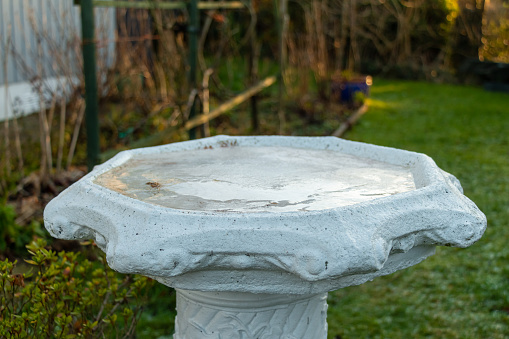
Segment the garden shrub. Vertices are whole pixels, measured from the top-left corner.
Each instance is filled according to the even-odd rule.
[[[25,261],[33,266],[29,273],[15,274],[16,261],[0,261],[0,338],[105,338],[118,337],[125,338],[132,337],[146,297],[145,293],[153,283],[151,279],[144,277],[118,274],[107,267],[104,257],[99,262],[91,262],[84,258],[82,253],[62,251],[58,253],[46,248],[46,240],[37,239],[27,246],[32,258]]]
[[[41,237],[46,237],[47,232],[43,231],[40,223],[34,220],[29,224],[25,226],[16,225],[16,213],[13,207],[8,205],[0,205],[0,259],[2,254],[17,255],[21,255],[21,252],[25,252],[25,245],[31,242],[34,236]]]

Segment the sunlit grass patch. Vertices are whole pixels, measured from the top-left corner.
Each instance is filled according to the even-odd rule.
[[[507,245],[509,232],[509,94],[484,92],[481,88],[413,82],[391,81],[375,79],[368,113],[347,137],[351,139],[425,153],[431,156],[439,166],[459,178],[467,196],[475,202],[488,217],[488,229],[480,241],[467,249],[439,248],[436,255],[413,267],[359,286],[349,287],[329,294],[329,338],[458,338],[509,338],[509,249]]]

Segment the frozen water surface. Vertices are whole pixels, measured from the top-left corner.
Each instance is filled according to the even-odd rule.
[[[286,147],[229,147],[223,148],[194,150],[145,155],[136,155],[121,166],[112,169],[95,178],[95,183],[135,199],[148,203],[174,209],[216,212],[280,212],[320,210],[350,205],[416,189],[410,167],[399,166],[328,150],[301,149]]]

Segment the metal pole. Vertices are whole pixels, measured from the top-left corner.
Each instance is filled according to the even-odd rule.
[[[188,33],[189,35],[189,80],[190,88],[197,89],[197,63],[198,43],[199,23],[199,19],[198,0],[191,0],[188,7],[189,17]],[[195,117],[197,113],[197,98],[195,97],[191,108],[189,118],[191,119]],[[194,128],[189,131],[189,139],[196,139],[196,130],[198,129]]]
[[[94,24],[94,16],[92,0],[81,0],[81,15],[82,27],[83,55],[85,86],[86,120],[87,146],[87,163],[89,171],[99,162],[99,155],[100,151],[99,142],[98,103],[96,71]]]
[[[285,88],[284,80],[286,52],[285,47],[285,38],[287,15],[287,0],[279,0],[278,4],[276,0],[274,3],[276,8],[276,12],[278,35],[279,58],[279,62],[278,87],[278,104],[279,130],[279,134],[283,134],[285,129],[286,119],[284,110],[283,103]]]
[[[250,34],[250,49],[248,65],[248,72],[250,80],[250,85],[253,86],[258,80],[258,56],[256,42],[256,27],[253,28]],[[257,95],[253,95],[250,100],[252,131],[257,132],[259,128],[258,113],[258,99]],[[255,20],[257,19],[253,5],[253,0],[250,0],[249,5],[251,16],[251,20]]]

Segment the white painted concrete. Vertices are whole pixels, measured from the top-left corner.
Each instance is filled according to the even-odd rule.
[[[177,311],[178,315],[175,322],[175,330],[174,339],[223,338],[233,339],[262,338],[305,339],[303,338],[322,339],[327,339],[327,325],[326,321],[327,311],[327,292],[313,295],[284,295],[220,292],[205,292],[177,290]]]
[[[143,274],[181,290],[201,291],[204,299],[212,298],[217,292],[240,293],[238,307],[242,308],[243,296],[260,294],[312,296],[352,285],[356,285],[416,264],[434,253],[435,245],[468,247],[481,237],[486,227],[486,217],[462,192],[459,182],[451,175],[440,170],[432,159],[422,154],[327,137],[216,137],[124,152],[94,170],[51,202],[45,210],[45,226],[53,236],[64,239],[94,239],[106,253],[110,266],[119,272]],[[190,315],[180,309],[178,323],[187,323]],[[175,338],[195,338],[190,334],[177,334]],[[209,338],[219,338],[218,332]]]

